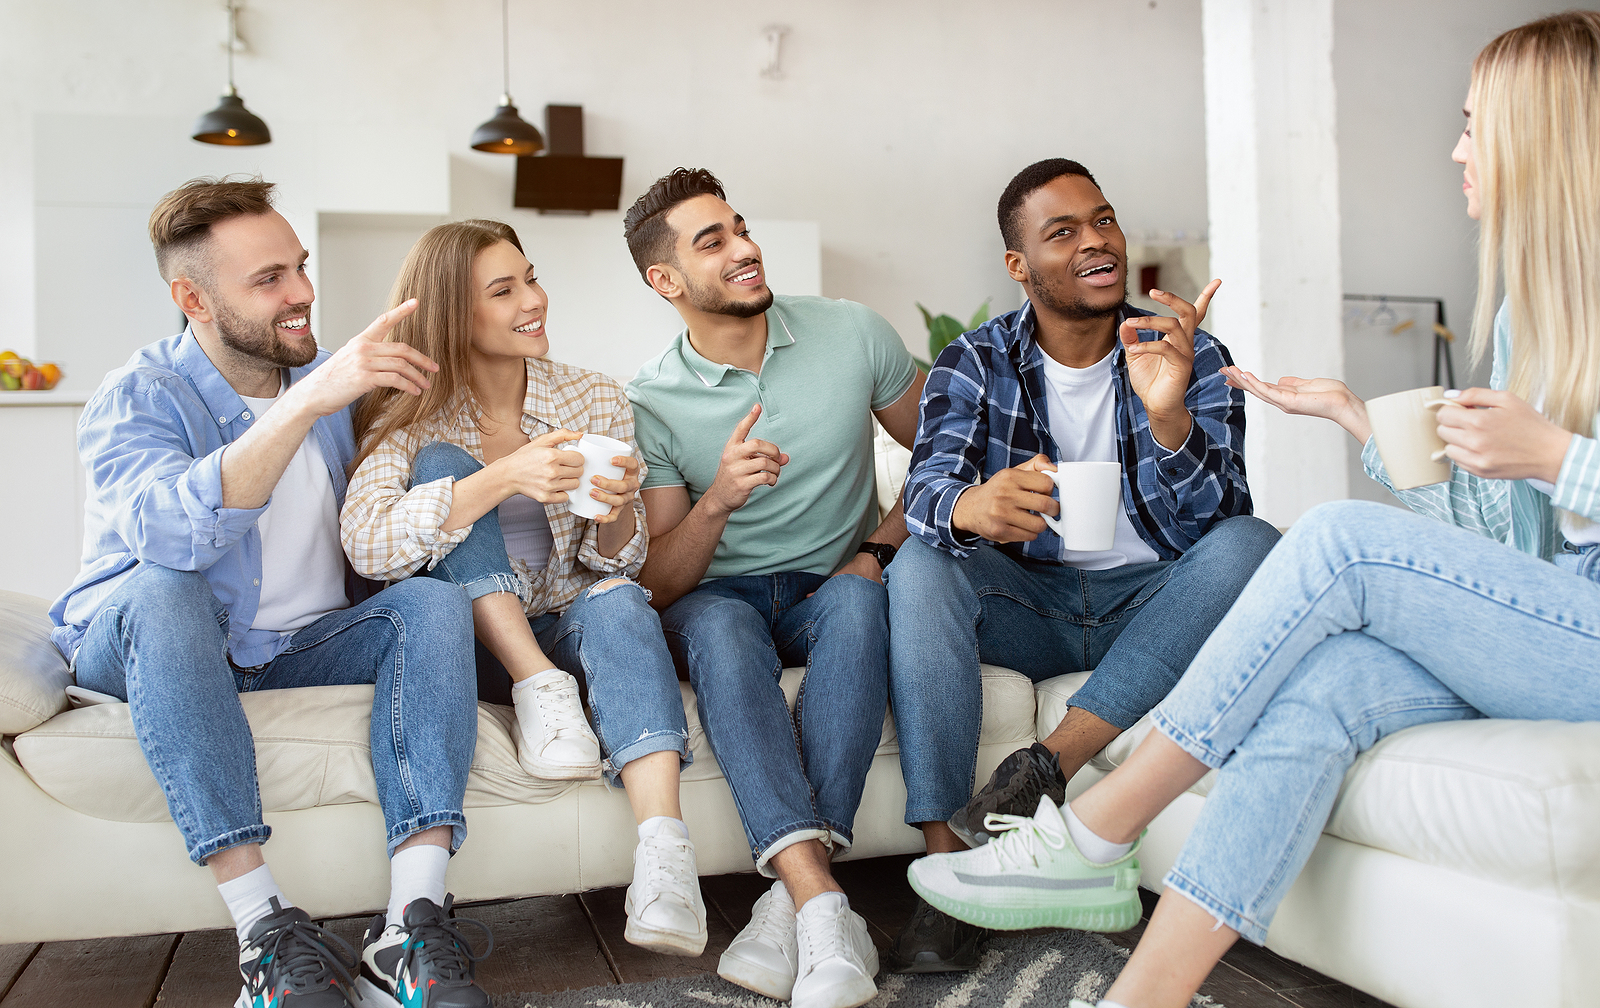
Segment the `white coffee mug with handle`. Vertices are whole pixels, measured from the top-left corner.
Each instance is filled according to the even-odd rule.
[[[556,447],[561,451],[576,451],[584,457],[584,465],[578,488],[568,492],[567,508],[570,513],[588,519],[594,519],[609,512],[612,506],[593,498],[588,491],[596,489],[591,477],[598,476],[612,480],[621,480],[625,474],[623,468],[612,463],[612,458],[618,456],[632,456],[633,450],[627,443],[603,435],[586,433],[580,440],[565,442]]]
[[[1111,549],[1114,543],[1117,516],[1121,495],[1121,467],[1119,462],[1087,461],[1059,463],[1054,473],[1047,473],[1059,489],[1060,518],[1041,514],[1045,521],[1062,539],[1067,551],[1096,552]]]

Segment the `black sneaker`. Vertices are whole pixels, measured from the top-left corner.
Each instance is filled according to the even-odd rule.
[[[887,969],[892,973],[911,974],[965,971],[975,968],[989,933],[986,929],[962,922],[934,908],[919,897],[911,918],[898,935],[886,958]]]
[[[401,924],[387,924],[384,914],[375,915],[364,934],[358,987],[363,999],[361,1008],[490,1008],[490,998],[475,982],[475,966],[492,952],[493,939],[487,926],[479,921],[452,916],[453,896],[447,896],[443,908],[422,897],[407,904]],[[479,955],[455,925],[459,923],[473,924],[483,932],[487,946]]]
[[[271,913],[253,926],[239,953],[243,988],[234,1008],[348,1008],[355,997],[355,953],[346,942],[312,922],[307,912],[297,907],[282,908],[276,896],[270,899]],[[343,958],[333,948],[342,949]]]
[[[986,785],[947,822],[951,830],[971,847],[981,846],[993,838],[985,829],[985,818],[989,813],[1030,816],[1037,810],[1040,796],[1047,794],[1058,807],[1064,802],[1067,781],[1060,767],[1059,756],[1036,742],[1027,749],[1018,750],[1003,760]]]

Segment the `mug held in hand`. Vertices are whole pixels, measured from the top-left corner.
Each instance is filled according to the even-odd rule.
[[[1395,489],[1404,490],[1448,481],[1451,477],[1451,463],[1445,453],[1445,442],[1439,437],[1437,418],[1433,411],[1451,401],[1442,398],[1443,387],[1432,386],[1413,389],[1369,400],[1366,407],[1380,457]]]
[[[1099,552],[1111,549],[1114,543],[1122,480],[1120,463],[1104,461],[1059,462],[1054,473],[1046,473],[1059,488],[1060,518],[1040,514],[1046,523],[1062,538],[1065,549],[1083,552]]]
[[[579,440],[566,442],[556,446],[561,451],[576,451],[584,457],[584,465],[578,488],[568,492],[567,511],[579,517],[593,519],[609,512],[611,505],[593,498],[588,492],[596,488],[591,477],[599,476],[606,479],[619,480],[624,477],[624,470],[611,462],[612,457],[633,455],[632,448],[627,443],[603,435],[586,433]]]

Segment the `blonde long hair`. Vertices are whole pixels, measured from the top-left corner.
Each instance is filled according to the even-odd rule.
[[[392,308],[413,297],[419,300],[418,310],[395,326],[387,339],[416,347],[440,366],[440,371],[430,377],[431,387],[415,397],[390,387],[377,388],[358,401],[352,416],[357,452],[349,470],[352,474],[376,446],[395,433],[460,408],[461,402],[471,394],[469,356],[473,330],[473,262],[479,253],[503,240],[524,251],[514,230],[500,221],[477,219],[438,225],[426,232],[410,250],[393,286],[389,303]]]
[[[1498,281],[1503,278],[1513,337],[1508,389],[1526,400],[1542,397],[1544,414],[1554,423],[1581,436],[1592,436],[1600,403],[1600,12],[1570,11],[1526,24],[1496,37],[1474,60],[1471,86],[1473,132],[1480,204],[1479,280],[1471,347],[1480,360],[1492,345]]]

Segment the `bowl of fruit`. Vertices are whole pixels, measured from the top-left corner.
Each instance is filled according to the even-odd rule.
[[[8,350],[0,353],[0,391],[35,391],[53,389],[63,375],[59,364],[52,362],[34,362]]]

